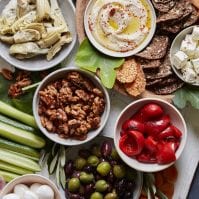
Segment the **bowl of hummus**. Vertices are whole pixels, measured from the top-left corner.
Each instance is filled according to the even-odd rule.
[[[86,33],[90,41],[98,50],[107,55],[115,57],[127,57],[135,54],[139,52],[145,48],[153,37],[156,27],[156,17],[155,12],[150,0],[91,0],[88,5],[85,12],[84,19],[84,24]]]

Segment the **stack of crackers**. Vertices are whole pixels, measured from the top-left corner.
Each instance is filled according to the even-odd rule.
[[[141,52],[137,54],[130,59],[126,60],[123,66],[119,69],[117,69],[117,81],[115,87],[121,91],[122,90],[135,97],[141,94],[145,89],[149,90],[158,95],[167,95],[172,93],[183,86],[184,83],[176,76],[172,70],[170,61],[169,52],[171,42],[175,36],[176,33],[187,27],[196,23],[199,17],[198,10],[190,1],[186,0],[152,0],[153,5],[156,10],[157,18],[157,28],[156,33],[153,38],[150,44]],[[199,5],[199,0],[192,0],[198,2]],[[132,74],[134,70],[134,76]]]

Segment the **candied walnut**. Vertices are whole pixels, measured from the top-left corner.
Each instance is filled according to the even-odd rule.
[[[81,125],[80,121],[79,121],[75,119],[71,119],[73,120],[69,120],[68,123],[69,128],[73,129],[71,128],[77,128]]]
[[[93,115],[92,117],[92,113],[91,115],[87,117],[87,121],[91,126],[92,129],[97,129],[99,127],[101,120],[102,119],[98,116],[94,117]]]
[[[4,78],[8,80],[12,80],[13,78],[13,72],[5,68],[3,68],[1,72]]]
[[[32,82],[29,76],[30,74],[30,72],[22,71],[21,71],[17,74],[16,81],[15,83],[10,85],[8,92],[8,95],[13,98],[15,98],[21,95],[22,94],[23,94],[22,88],[26,86],[29,86]]]
[[[96,88],[95,87],[92,91],[93,93],[100,97],[103,97],[104,96],[102,91],[100,89]]]
[[[40,119],[41,117],[41,122],[42,126],[48,130],[49,132],[53,132],[54,131],[54,127],[53,124],[47,117],[41,116]]]
[[[88,101],[89,99],[89,94],[83,90],[82,89],[80,90],[76,90],[75,93],[78,97],[84,101]]]
[[[104,98],[97,97],[96,96],[92,105],[92,109],[94,114],[97,115],[99,115],[103,113],[105,105],[105,103],[103,99]]]
[[[63,135],[63,134],[68,136],[69,132],[69,128],[67,123],[63,123],[62,125],[61,123],[58,127],[59,132]]]

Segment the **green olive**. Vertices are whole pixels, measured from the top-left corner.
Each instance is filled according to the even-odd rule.
[[[97,170],[99,174],[103,176],[107,176],[111,169],[111,167],[110,163],[105,161],[106,162],[102,162],[97,166]]]
[[[80,186],[80,182],[78,178],[71,178],[68,183],[68,190],[71,192],[75,192],[79,190]]]
[[[94,192],[90,197],[90,199],[103,199],[103,195],[102,194],[98,192]]]
[[[121,178],[125,177],[125,167],[121,165],[114,165],[113,169],[113,173],[116,178]]]
[[[117,194],[113,192],[114,193],[107,193],[104,198],[105,199],[118,199],[118,198]]]
[[[97,166],[99,163],[99,158],[96,156],[92,155],[88,157],[87,161],[89,165],[93,166]]]
[[[101,157],[102,156],[100,151],[100,147],[97,145],[92,145],[91,150],[92,154],[98,157]]]
[[[74,165],[77,170],[82,170],[82,169],[87,163],[86,159],[79,157],[75,160]]]
[[[91,173],[89,173],[89,174],[85,172],[81,172],[80,175],[80,180],[81,182],[86,184],[91,183],[94,179],[94,175]]]
[[[96,191],[101,192],[102,192],[106,191],[109,186],[105,180],[98,180],[95,185]]]
[[[113,160],[119,160],[120,158],[119,154],[117,153],[116,149],[112,149],[111,156]]]

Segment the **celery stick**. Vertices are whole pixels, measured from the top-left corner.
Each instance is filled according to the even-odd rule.
[[[34,161],[29,159],[13,153],[4,149],[1,149],[0,152],[0,160],[2,161],[16,166],[19,167],[29,170],[37,172],[35,171],[41,171],[41,169],[39,165],[39,164]]]
[[[9,182],[14,179],[20,176],[21,175],[19,175],[5,171],[0,170],[0,176],[2,176],[6,182]]]
[[[23,168],[18,167],[2,161],[0,161],[0,170],[2,170],[10,172],[17,174],[21,174],[22,175],[27,174],[31,174],[34,172]]]
[[[35,121],[34,117],[19,110],[1,101],[0,102],[0,113],[1,113],[15,119],[24,123],[32,127],[37,128],[38,128],[38,127]]]
[[[0,138],[0,148],[8,149],[9,150],[20,153],[30,156],[33,158],[36,158],[36,160],[40,158],[40,154],[39,151],[36,150],[27,146],[23,145],[13,142],[10,141],[2,138]]]
[[[43,148],[45,145],[45,140],[37,135],[34,134],[24,130],[16,128],[16,127],[11,126],[4,123],[0,122],[0,137],[4,137],[5,138],[21,144],[35,148]]]

